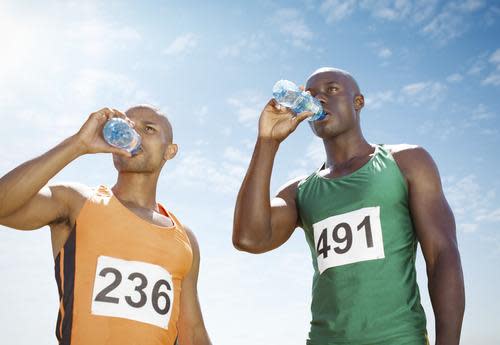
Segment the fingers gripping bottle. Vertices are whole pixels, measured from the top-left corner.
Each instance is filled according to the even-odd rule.
[[[273,87],[273,97],[279,104],[290,108],[294,113],[298,114],[305,111],[310,111],[314,113],[308,120],[311,121],[321,120],[325,118],[326,114],[324,112],[320,101],[308,93],[299,89],[293,82],[286,80],[278,80]]]
[[[112,146],[119,148],[124,149],[129,152],[133,155],[137,153],[140,149],[141,145],[141,138],[137,132],[124,120],[120,118],[115,117],[108,120],[103,128],[103,136],[106,142]]]

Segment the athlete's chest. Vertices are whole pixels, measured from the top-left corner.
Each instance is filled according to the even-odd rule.
[[[322,170],[317,173],[322,177],[328,179],[340,178],[351,174],[362,168],[366,164],[370,161],[372,155],[367,155],[363,157],[359,157],[356,159],[343,164],[336,165]]]
[[[149,223],[155,225],[163,227],[170,227],[174,226],[173,221],[167,216],[152,210],[148,210],[139,208],[131,207],[125,207],[136,216]]]

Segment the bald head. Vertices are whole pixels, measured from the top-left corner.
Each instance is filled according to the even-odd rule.
[[[311,81],[320,77],[326,77],[330,79],[334,80],[346,86],[354,95],[361,94],[358,84],[351,74],[344,70],[336,68],[330,67],[322,67],[313,72],[307,79],[307,85],[309,85]]]
[[[157,119],[159,124],[163,129],[167,139],[169,143],[173,143],[173,132],[172,127],[166,115],[160,111],[160,109],[151,105],[145,104],[138,104],[140,105],[133,106],[126,110],[125,113],[128,117],[153,117]]]

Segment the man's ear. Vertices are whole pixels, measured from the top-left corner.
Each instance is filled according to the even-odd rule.
[[[179,145],[171,143],[173,144],[168,144],[167,149],[164,156],[165,160],[169,160],[175,157],[178,151],[178,146]]]
[[[354,99],[354,107],[356,111],[357,111],[361,110],[364,106],[365,102],[364,100],[364,96],[360,94],[358,95],[356,95]]]

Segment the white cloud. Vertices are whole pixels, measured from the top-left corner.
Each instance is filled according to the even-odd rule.
[[[422,30],[422,32],[438,42],[439,44],[443,45],[456,38],[462,36],[465,32],[469,30],[470,26],[469,21],[465,18],[470,14],[476,12],[484,7],[485,2],[481,0],[465,0],[467,1],[455,2],[450,2],[446,4],[438,15],[433,18]]]
[[[419,0],[413,2],[412,21],[420,24],[427,20],[433,16],[436,10],[439,0]]]
[[[208,106],[205,105],[200,108],[195,110],[194,113],[194,114],[198,120],[199,124],[201,124],[201,125],[206,123],[206,119],[208,114]]]
[[[72,94],[84,108],[90,105],[102,104],[104,106],[118,102],[121,106],[125,105],[129,106],[138,103],[157,103],[152,101],[146,92],[139,89],[135,82],[125,75],[101,69],[82,69],[77,75],[71,86]]]
[[[497,222],[500,221],[500,209],[492,207],[495,203],[496,192],[490,188],[486,189],[480,185],[478,179],[474,174],[470,174],[461,178],[453,177],[455,176],[445,177],[443,180],[444,192],[457,220],[457,225],[458,229],[467,232],[473,232],[478,230],[480,222],[485,221]]]
[[[480,74],[484,69],[485,68],[485,64],[480,62],[476,62],[473,66],[471,66],[467,72],[467,74],[475,76]]]
[[[459,133],[463,133],[463,128],[464,126],[463,122],[459,124],[446,118],[443,119],[435,120],[434,121],[430,120],[425,121],[417,127],[417,131],[419,134],[428,136],[428,135],[432,134],[443,142],[453,135],[454,136]]]
[[[493,65],[494,70],[490,72],[488,76],[481,81],[482,86],[483,85],[490,85],[499,86],[500,84],[500,49],[499,47],[496,51],[491,54],[488,61]]]
[[[450,116],[439,117],[432,120],[423,121],[417,129],[418,133],[424,135],[432,135],[443,141],[446,140],[452,136],[455,138],[460,135],[470,135],[473,130],[479,136],[490,135],[494,135],[498,134],[498,130],[491,127],[491,120],[496,118],[496,114],[490,111],[482,102],[472,109],[463,108],[451,110]]]
[[[473,12],[478,10],[484,7],[486,3],[484,0],[464,0],[466,1],[455,2],[451,2],[450,4],[450,8],[462,12]]]
[[[313,34],[311,30],[305,22],[304,17],[302,13],[296,9],[292,8],[285,8],[278,10],[272,19],[273,23],[278,26],[279,31],[288,38],[291,43],[295,46],[301,48],[308,47],[308,42],[313,38]]]
[[[493,53],[492,53],[489,59],[490,62],[497,65],[500,65],[500,48],[499,48]]]
[[[245,166],[249,164],[251,157],[249,153],[246,153],[237,148],[230,146],[225,149],[223,156],[226,159],[231,162],[234,162],[239,163]]]
[[[465,21],[463,17],[454,13],[450,12],[442,12],[423,28],[422,32],[430,37],[442,45],[446,44],[447,42],[460,36],[468,30],[469,24]]]
[[[458,73],[455,73],[450,75],[446,78],[447,82],[451,83],[455,83],[459,82],[463,80],[463,76],[462,75]]]
[[[197,47],[198,43],[198,36],[192,33],[188,33],[183,35],[179,36],[172,41],[168,47],[163,50],[163,53],[167,55],[174,56],[185,55],[191,52],[195,48]]]
[[[361,7],[369,10],[372,14],[375,17],[386,20],[400,20],[409,16],[412,11],[412,1],[406,0],[387,1],[373,0],[365,0],[361,2]]]
[[[251,91],[247,91],[237,96],[233,97],[227,99],[227,103],[234,108],[238,116],[238,121],[243,124],[249,126],[255,126],[258,119],[262,110],[267,102],[263,96],[259,93]]]
[[[218,56],[224,58],[224,57],[233,58],[240,58],[240,57],[253,62],[257,62],[260,61],[267,56],[268,46],[268,40],[263,33],[254,33],[249,35],[241,35],[236,42],[231,43],[224,46],[218,51]]]
[[[328,23],[335,23],[353,14],[358,8],[368,12],[374,17],[384,21],[405,21],[408,25],[413,26],[418,25],[422,33],[442,45],[446,44],[447,42],[460,36],[469,29],[468,21],[465,20],[465,17],[484,8],[485,2],[480,0],[471,0],[451,2],[446,3],[436,15],[439,2],[438,0],[365,0],[358,1],[352,0],[345,1],[333,0],[326,0],[321,3],[319,9],[325,15]]]
[[[335,0],[325,0],[320,7],[321,12],[325,14],[328,23],[334,23],[339,21],[350,15],[354,12],[356,5],[356,0],[349,0],[345,1]]]
[[[129,26],[125,26],[110,22],[100,19],[94,18],[92,19],[79,22],[71,23],[65,35],[68,42],[71,42],[72,46],[83,51],[83,53],[94,58],[102,58],[111,59],[118,54],[117,50],[127,48],[132,44],[139,42],[142,38],[138,31]]]
[[[434,103],[439,101],[443,96],[443,94],[447,89],[445,85],[439,82],[427,81],[429,82],[422,82],[414,83],[404,86],[401,90],[401,97],[400,101],[408,102],[416,106],[427,103]]]
[[[493,210],[483,213],[477,217],[477,220],[480,221],[496,222],[500,222],[500,208],[496,208],[498,209]]]
[[[378,109],[390,103],[396,102],[404,104],[409,104],[415,106],[428,105],[432,107],[438,104],[443,97],[447,89],[447,86],[440,82],[432,81],[426,81],[422,82],[418,82],[409,84],[404,86],[397,92],[390,90],[380,91],[373,93],[368,93],[365,98],[366,107],[369,109]]]
[[[317,137],[314,137],[311,141],[307,148],[306,155],[307,158],[312,162],[315,167],[319,164],[323,163],[325,159],[325,149],[323,143],[323,141]]]
[[[382,20],[391,21],[406,21],[411,25],[420,23],[430,18],[434,14],[438,1],[436,0],[421,0],[417,1],[407,0],[363,0],[359,3],[361,9],[368,11],[374,17]]]
[[[395,99],[394,92],[390,90],[386,90],[388,91],[380,91],[373,94],[368,94],[365,98],[365,103],[367,108],[372,109],[378,109],[385,105],[386,104],[394,101]]]
[[[486,128],[481,130],[480,134],[484,135],[493,136],[498,136],[500,133],[500,131],[497,129]]]
[[[471,120],[484,120],[491,119],[496,117],[494,113],[490,112],[485,105],[481,103],[475,108],[472,112]]]
[[[325,161],[325,153],[323,141],[316,136],[315,135],[308,145],[305,152],[303,156],[295,161],[293,165],[293,169],[289,171],[287,177],[290,180],[302,176],[306,176],[310,175],[313,171],[317,170]]]
[[[206,191],[206,190],[222,194],[233,194],[238,190],[245,173],[247,167],[240,163],[236,163],[225,161],[220,162],[212,160],[200,150],[192,150],[194,151],[183,152],[166,178],[171,179],[183,187]]]
[[[462,231],[466,233],[471,233],[476,232],[479,226],[478,224],[465,223],[461,223],[459,224],[458,224]]]
[[[384,45],[383,43],[379,42],[372,42],[367,45],[371,48],[372,48],[375,55],[382,59],[387,59],[391,57],[393,53],[391,49],[385,46]]]
[[[490,85],[499,86],[500,84],[500,73],[494,72],[492,73],[484,79],[481,82],[482,85]]]
[[[485,15],[484,16],[485,23],[487,26],[491,26],[494,25],[500,15],[500,7],[494,6],[490,6],[492,7],[489,7]]]
[[[382,48],[381,48],[378,53],[378,56],[382,58],[388,58],[392,56],[392,51],[388,48],[384,48],[386,47]]]

